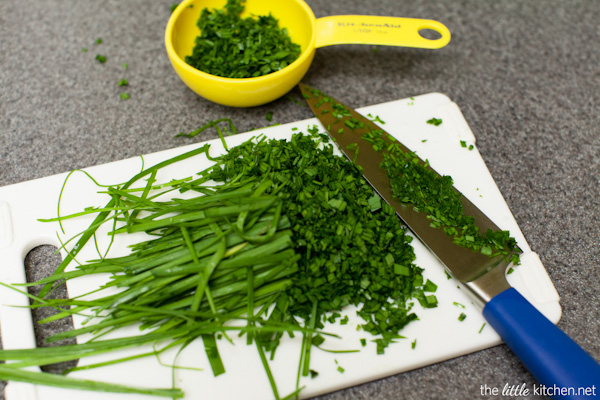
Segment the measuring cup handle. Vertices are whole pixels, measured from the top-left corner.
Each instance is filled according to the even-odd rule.
[[[381,16],[342,15],[338,16],[330,16],[317,19],[316,48],[339,44],[364,44],[436,49],[443,47],[450,42],[450,33],[447,27],[437,21],[432,20]],[[425,30],[433,30],[441,36],[436,39],[428,39],[422,36],[419,32]]]

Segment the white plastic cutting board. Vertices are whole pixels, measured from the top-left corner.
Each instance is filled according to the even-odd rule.
[[[357,353],[335,354],[313,349],[310,366],[320,375],[300,380],[301,397],[311,397],[428,365],[497,345],[502,341],[488,325],[481,329],[485,321],[457,281],[448,278],[438,260],[415,239],[416,263],[425,269],[424,276],[437,284],[438,308],[422,310],[417,301],[414,310],[420,318],[400,332],[406,337],[387,348],[384,355],[377,355],[370,335],[356,329],[360,321],[351,308],[344,311],[350,317],[347,325],[327,325],[325,331],[339,334],[343,339],[327,339],[322,347],[335,350],[362,349]],[[358,112],[385,120],[384,129],[429,162],[439,173],[452,176],[456,187],[495,222],[501,229],[509,230],[523,251],[522,262],[508,277],[510,283],[555,324],[561,315],[558,295],[537,255],[531,251],[477,149],[468,150],[468,146],[475,145],[475,138],[456,104],[443,94],[433,93],[362,108]],[[24,258],[37,245],[50,244],[59,247],[57,223],[38,223],[37,218],[51,218],[57,216],[57,200],[67,173],[0,188],[0,281],[7,283],[25,283]],[[226,370],[224,375],[213,377],[201,343],[193,343],[177,358],[178,365],[204,370],[177,369],[174,382],[186,393],[186,399],[271,399],[273,395],[256,349],[232,335],[235,343],[219,340],[219,348]],[[75,372],[70,376],[145,387],[171,387],[172,369],[160,365],[155,358],[146,358],[93,370]],[[25,296],[5,288],[0,288],[0,319],[3,347],[7,349],[35,347],[35,337],[29,310],[9,306],[29,304]],[[151,398],[144,396],[83,392],[10,382],[6,389],[7,400],[126,399]],[[298,334],[295,339],[284,339],[271,365],[281,397],[295,390],[301,340]],[[66,186],[61,209],[62,216],[90,206],[103,206],[107,200],[83,173],[73,173]],[[100,183],[114,184],[126,181],[141,169],[141,158],[134,158],[85,169]],[[258,130],[226,138],[230,148],[262,133],[270,138],[290,138],[293,132],[304,131],[316,125],[323,129],[316,118]],[[201,155],[160,171],[156,179],[163,182],[192,175],[210,165],[205,156]],[[85,278],[68,281],[68,290],[71,297],[87,292],[103,283],[103,278]],[[146,167],[200,146],[194,144],[143,156]],[[148,351],[151,347],[137,348],[80,360],[80,366]],[[144,238],[143,233],[128,237],[117,237],[109,256],[126,254],[126,245]],[[65,222],[66,235],[60,235],[63,241],[87,227],[92,217]],[[82,251],[77,259],[83,262],[99,257],[92,244]],[[211,156],[224,152],[220,139],[211,142]],[[161,363],[172,364],[175,355],[174,351],[161,355]],[[119,336],[134,335],[138,330],[131,328],[120,332]],[[425,122],[434,117],[444,122],[438,127]],[[107,246],[105,235],[99,235],[101,249]],[[367,338],[367,346],[361,349],[360,338]],[[81,318],[74,318],[75,327],[81,326]],[[463,311],[467,317],[462,322],[457,319]]]

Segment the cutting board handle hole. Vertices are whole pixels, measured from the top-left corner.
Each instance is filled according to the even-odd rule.
[[[73,344],[77,343],[75,339],[65,339],[52,343],[46,343],[46,339],[54,334],[67,331],[73,329],[73,321],[71,316],[43,324],[38,321],[56,314],[60,311],[49,307],[32,308],[31,310],[37,347],[46,347]],[[57,249],[55,246],[47,245],[34,247],[25,258],[25,267],[26,277],[28,282],[34,282],[49,276],[58,266],[62,261],[60,254],[56,253]],[[77,364],[78,360],[71,361],[43,366],[40,368],[45,372],[60,374],[69,368],[74,368]],[[65,299],[69,297],[66,289],[66,285],[62,284],[57,288],[45,297],[49,299]],[[37,296],[44,285],[28,287],[28,292],[33,295]]]

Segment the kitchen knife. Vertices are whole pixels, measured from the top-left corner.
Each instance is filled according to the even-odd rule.
[[[386,142],[396,142],[403,151],[410,152],[405,146],[393,139],[375,123],[334,99],[301,83],[298,88],[314,113],[343,153],[361,169],[365,178],[386,202],[392,206],[411,231],[425,244],[454,277],[467,287],[483,311],[483,316],[539,382],[548,389],[545,393],[554,394],[556,398],[569,399],[594,398],[600,393],[600,364],[528,302],[520,293],[508,284],[505,274],[510,263],[509,257],[498,255],[494,257],[457,245],[442,229],[433,227],[425,212],[416,211],[413,207],[394,198],[388,173],[380,166],[384,160],[382,151],[377,150],[362,136],[376,130]],[[465,214],[473,217],[480,232],[500,230],[491,220],[465,197],[460,197]]]

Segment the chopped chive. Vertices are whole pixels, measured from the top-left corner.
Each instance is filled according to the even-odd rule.
[[[501,230],[480,232],[473,219],[465,213],[461,200],[461,194],[454,189],[452,180],[450,176],[441,176],[429,167],[427,160],[423,161],[414,153],[400,147],[392,137],[379,129],[373,129],[362,136],[364,140],[372,144],[374,150],[381,152],[384,160],[380,165],[387,173],[390,178],[392,192],[393,196],[401,202],[412,205],[414,209],[425,213],[430,222],[431,227],[441,229],[459,246],[466,247],[491,257],[500,256],[518,266],[520,250],[516,245],[516,240],[510,236],[510,232]],[[349,121],[353,124],[352,118],[343,104],[336,103],[330,107],[337,110],[341,122]],[[318,102],[334,101],[329,97],[315,89],[308,89]],[[427,123],[435,125],[441,124],[442,120],[438,118],[430,118]]]
[[[253,78],[279,71],[295,61],[299,56],[301,51],[300,46],[292,41],[286,28],[280,27],[277,19],[270,15],[253,16],[242,18],[245,7],[242,0],[229,0],[223,9],[203,9],[196,24],[200,30],[191,53],[185,57],[186,63],[199,70],[214,75],[232,78]]]
[[[435,295],[430,295],[426,296],[426,299],[428,306],[433,307],[437,306],[438,301]]]
[[[405,227],[400,223],[390,207],[377,196],[354,164],[333,154],[333,145],[312,126],[308,135],[295,133],[289,141],[269,140],[259,137],[228,150],[224,155],[212,158],[214,165],[198,174],[199,178],[179,178],[166,185],[155,181],[159,169],[190,157],[208,153],[208,145],[145,169],[124,184],[101,188],[110,199],[104,207],[84,209],[81,215],[97,215],[88,229],[65,244],[71,250],[53,275],[43,281],[44,288],[37,304],[55,307],[72,306],[62,316],[88,311],[102,313],[106,317],[53,339],[92,334],[92,344],[20,353],[0,350],[0,358],[23,357],[11,366],[16,368],[78,358],[110,351],[118,343],[103,340],[102,336],[121,326],[139,324],[141,329],[153,332],[119,344],[133,346],[148,341],[171,340],[183,348],[197,338],[203,340],[208,359],[215,376],[226,372],[219,354],[217,337],[229,339],[226,332],[233,330],[252,338],[258,350],[275,397],[278,393],[267,359],[267,351],[273,357],[282,335],[300,332],[304,337],[298,375],[313,375],[310,368],[311,348],[320,345],[327,334],[320,329],[327,313],[342,324],[349,323],[348,315],[341,318],[340,311],[349,304],[362,303],[356,314],[365,321],[356,328],[375,335],[378,355],[400,337],[398,331],[418,317],[407,306],[407,300],[413,295],[432,307],[438,305],[435,295],[424,296],[423,290],[434,291],[437,286],[428,280],[423,286],[422,270],[414,264],[415,256]],[[104,223],[112,224],[111,236],[140,232],[151,234],[151,239],[132,245],[130,255],[114,258],[104,255],[70,272],[63,271]],[[93,299],[48,300],[42,297],[63,280],[108,272],[113,276],[105,287],[123,290]],[[197,191],[198,197],[163,200],[164,194]],[[235,320],[246,321],[240,326],[230,326],[224,323]],[[75,213],[52,220],[57,222],[76,217]],[[148,178],[140,188],[132,186],[134,182]]]
[[[432,124],[430,125],[438,126],[442,124],[442,119],[434,118],[430,118],[432,119],[427,120],[427,124]]]
[[[424,286],[423,287],[423,291],[430,292],[435,292],[437,289],[437,285],[428,279],[427,280]]]
[[[49,373],[31,371],[14,368],[8,366],[0,365],[0,374],[3,380],[17,381],[55,387],[113,393],[131,393],[173,398],[183,398],[183,392],[178,389],[151,389],[137,388],[126,386],[89,380],[72,378],[66,376]]]

